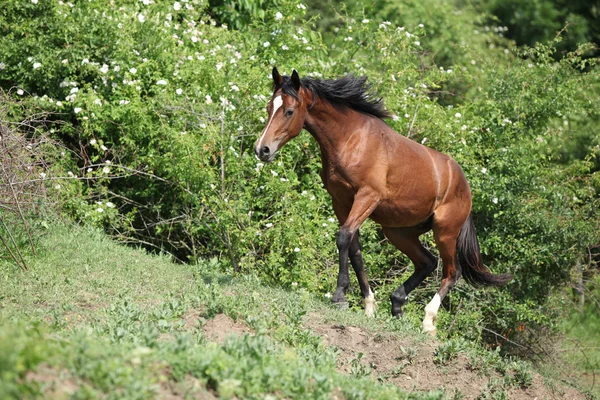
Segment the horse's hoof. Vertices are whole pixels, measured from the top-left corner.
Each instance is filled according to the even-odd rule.
[[[340,310],[345,310],[349,308],[349,303],[346,301],[342,301],[338,302],[335,302],[333,303],[334,307],[338,308]]]
[[[392,307],[392,316],[395,318],[399,319],[403,317],[403,312],[401,308],[396,308]]]
[[[423,331],[423,333],[427,334],[433,337],[436,337],[437,330],[438,329],[434,328],[431,330],[427,331]]]
[[[425,334],[427,334],[434,337],[436,336],[437,329],[435,325],[426,323],[423,323],[423,328],[422,332]]]

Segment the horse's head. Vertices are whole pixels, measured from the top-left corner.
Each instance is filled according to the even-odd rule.
[[[294,70],[291,77],[280,75],[276,68],[273,68],[272,74],[274,82],[274,93],[267,105],[268,117],[268,121],[266,126],[255,144],[255,152],[260,160],[268,162],[272,161],[277,151],[282,147],[291,139],[297,136],[303,128],[307,112],[307,103],[306,96],[308,91],[302,85],[298,73]]]

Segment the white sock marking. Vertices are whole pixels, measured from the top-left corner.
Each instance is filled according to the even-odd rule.
[[[435,324],[437,317],[438,310],[441,304],[441,297],[436,293],[432,300],[428,304],[425,308],[425,316],[422,324],[423,332],[427,333],[427,332],[435,334],[436,329]]]
[[[370,294],[366,297],[363,300],[365,307],[365,314],[369,317],[373,317],[374,315],[374,311],[375,311],[377,307],[374,295],[370,290]]]
[[[260,138],[256,147],[260,150],[262,147],[262,142],[264,139],[264,137],[268,130],[271,124],[278,109],[283,105],[283,101],[281,95],[279,95],[273,99],[273,111],[270,118],[268,123],[261,134]]]

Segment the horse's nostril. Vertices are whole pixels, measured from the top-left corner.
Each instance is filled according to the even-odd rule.
[[[264,154],[265,155],[270,153],[270,151],[269,147],[266,146],[261,149],[262,154]]]

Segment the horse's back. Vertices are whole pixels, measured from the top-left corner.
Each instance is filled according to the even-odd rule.
[[[462,169],[452,157],[425,146],[396,133],[390,129],[396,137],[390,137],[387,146],[387,164],[386,189],[380,204],[371,216],[372,219],[384,226],[408,227],[418,225],[432,216],[437,208],[441,205],[457,196],[464,197],[467,193],[470,208],[470,191]]]

